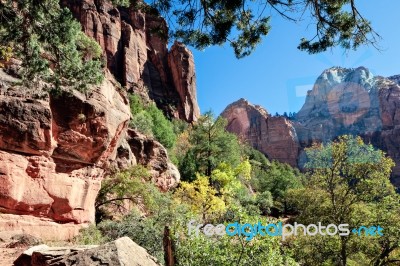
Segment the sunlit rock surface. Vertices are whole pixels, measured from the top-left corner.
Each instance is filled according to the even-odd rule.
[[[235,133],[247,140],[257,149],[267,155],[270,159],[274,159],[294,165],[302,166],[299,158],[303,153],[303,149],[309,146],[314,142],[323,142],[335,139],[338,136],[345,134],[359,135],[363,137],[365,141],[386,152],[397,163],[394,168],[392,182],[399,187],[400,185],[400,76],[387,77],[375,76],[365,67],[350,69],[335,67],[326,70],[319,76],[314,85],[312,90],[308,91],[305,103],[294,119],[290,121],[283,117],[271,117],[263,108],[251,104],[244,100],[240,100],[228,106],[222,114],[228,121],[228,130]]]

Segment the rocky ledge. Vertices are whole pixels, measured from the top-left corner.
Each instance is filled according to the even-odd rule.
[[[0,230],[20,230],[45,239],[69,239],[77,234],[80,228],[94,222],[95,215],[94,204],[104,176],[115,170],[122,170],[139,163],[149,166],[155,181],[162,190],[167,190],[179,183],[180,176],[175,166],[170,162],[166,149],[156,141],[132,130],[127,130],[131,116],[127,97],[108,73],[102,85],[93,87],[86,94],[66,89],[57,94],[49,94],[41,92],[40,83],[29,87],[19,86],[17,81],[0,70]]]

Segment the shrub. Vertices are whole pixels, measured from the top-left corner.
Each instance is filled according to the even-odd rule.
[[[87,228],[81,229],[79,234],[76,238],[75,236],[74,242],[80,245],[99,245],[105,243],[107,240],[102,234],[100,230],[94,225],[91,225]]]
[[[131,122],[131,126],[139,131],[144,134],[150,136],[154,136],[162,145],[168,149],[171,149],[174,145],[176,141],[177,137],[174,131],[175,127],[173,123],[166,118],[163,113],[154,103],[144,104],[142,99],[138,95],[132,94],[134,95],[130,95],[130,105],[131,111],[133,118]]]
[[[142,100],[139,95],[135,94],[130,94],[129,98],[130,102],[130,107],[132,115],[134,116],[140,112],[144,110],[144,105]]]
[[[156,257],[158,260],[163,261],[163,233],[164,227],[162,223],[158,223],[152,218],[147,218],[141,215],[137,212],[132,212],[131,214],[125,217],[120,222],[112,221],[107,221],[99,224],[99,228],[108,239],[111,240],[117,239],[124,236],[131,238],[134,242],[143,247],[152,255]]]
[[[238,265],[268,265],[272,266],[277,265],[296,265],[293,259],[281,253],[279,242],[278,238],[269,238],[257,236],[250,241],[246,241],[243,237],[232,237],[225,235],[221,237],[209,237],[200,233],[199,236],[185,236],[181,233],[176,239],[176,245],[177,265],[219,265],[223,266]]]
[[[13,54],[13,51],[11,47],[7,46],[1,46],[0,44],[0,67],[3,67],[2,61],[4,62],[8,62],[11,58]]]
[[[263,191],[265,192],[258,193],[256,196],[256,202],[259,208],[263,214],[268,214],[270,211],[270,209],[273,205],[273,201],[271,193],[268,191]]]
[[[150,114],[145,111],[141,111],[135,115],[131,121],[130,124],[131,127],[146,135],[147,136],[153,136],[153,130],[152,130],[154,126],[152,118]]]
[[[152,127],[152,131],[154,135],[155,138],[168,149],[173,147],[176,141],[176,136],[174,132],[174,127],[171,121],[168,120],[164,115],[162,111],[157,108],[155,104],[150,104],[146,109],[146,110],[152,118],[153,125]]]

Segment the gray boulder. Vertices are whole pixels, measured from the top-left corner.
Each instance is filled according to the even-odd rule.
[[[14,263],[15,266],[98,266],[160,266],[160,265],[155,258],[148,254],[146,250],[138,245],[129,238],[127,237],[123,237],[103,245],[97,246],[58,247],[50,247],[44,246],[34,247],[24,252]]]

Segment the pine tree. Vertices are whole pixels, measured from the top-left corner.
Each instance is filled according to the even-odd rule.
[[[82,33],[80,24],[74,19],[70,11],[66,8],[61,8],[57,0],[8,0],[0,2],[0,46],[12,48],[15,56],[22,60],[23,70],[21,74],[24,80],[30,82],[42,79],[50,83],[56,89],[63,85],[72,86],[83,91],[90,84],[97,84],[101,82],[103,77],[101,69],[101,48],[96,42]]]
[[[196,172],[197,172],[210,177],[212,172],[220,163],[225,162],[235,167],[240,162],[240,150],[239,143],[235,135],[226,131],[225,127],[228,121],[219,116],[215,121],[212,112],[208,112],[200,118],[199,119],[189,132],[189,144],[190,146],[183,159],[180,168],[183,176],[189,180],[194,178]]]
[[[298,49],[313,53],[323,52],[332,47],[340,46],[346,49],[355,49],[361,45],[368,44],[375,45],[379,36],[372,28],[369,21],[363,17],[357,8],[354,0],[331,1],[321,0],[309,0],[301,1],[283,0],[279,1],[271,0],[262,1],[240,0],[194,0],[187,3],[175,0],[147,1],[144,5],[142,1],[130,0],[113,0],[114,4],[127,6],[133,4],[135,8],[156,15],[160,14],[164,17],[169,18],[171,31],[176,38],[198,49],[203,49],[211,45],[221,45],[228,42],[233,49],[236,56],[240,58],[249,55],[269,32],[271,16],[266,10],[271,10],[288,21],[295,22],[302,20],[304,13],[310,13],[310,28],[314,28],[314,32],[310,33],[311,39],[301,38]]]

